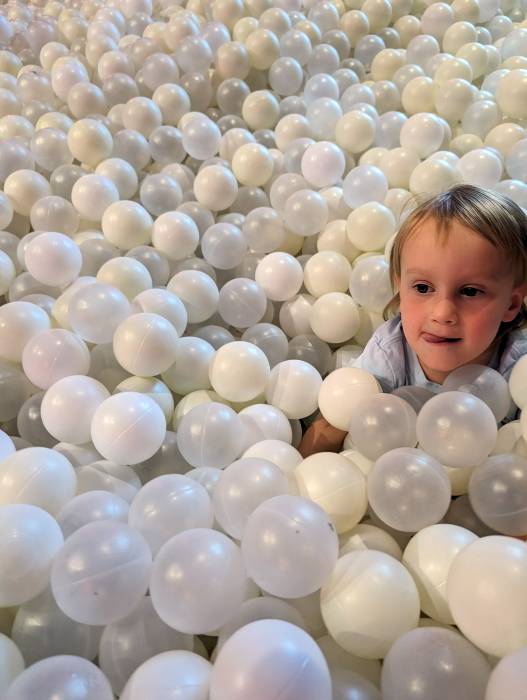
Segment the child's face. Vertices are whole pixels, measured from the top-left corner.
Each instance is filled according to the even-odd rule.
[[[451,229],[446,240],[438,238],[436,220],[429,218],[423,222],[404,244],[401,263],[401,278],[398,282],[402,323],[406,339],[417,355],[423,371],[430,380],[441,383],[451,371],[465,364],[488,364],[495,349],[491,346],[501,322],[511,321],[516,317],[527,290],[527,285],[516,286],[511,268],[504,255],[478,233],[455,220],[451,222]]]

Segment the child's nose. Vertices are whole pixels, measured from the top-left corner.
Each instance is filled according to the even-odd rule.
[[[432,311],[432,319],[440,323],[454,324],[457,320],[457,309],[455,304],[450,298],[442,298],[436,300]]]

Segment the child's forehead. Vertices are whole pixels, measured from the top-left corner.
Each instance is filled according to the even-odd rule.
[[[416,225],[405,240],[401,253],[403,269],[418,267],[425,269],[436,269],[445,273],[449,271],[460,269],[468,273],[501,278],[510,270],[510,266],[504,266],[505,255],[490,241],[478,232],[455,219],[444,222],[430,217]]]

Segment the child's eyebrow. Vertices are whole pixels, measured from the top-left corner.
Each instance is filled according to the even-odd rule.
[[[487,280],[489,279],[497,282],[503,280],[503,271],[496,271],[491,273],[480,272],[468,273],[463,272],[463,278],[468,279],[476,280],[484,278]],[[425,277],[434,273],[430,270],[426,270],[417,268],[410,268],[405,270],[406,274],[414,274],[421,275]]]

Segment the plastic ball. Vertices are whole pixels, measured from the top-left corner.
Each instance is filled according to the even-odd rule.
[[[184,304],[187,311],[189,323],[199,323],[206,320],[211,317],[217,308],[219,300],[219,294],[217,286],[210,276],[203,272],[198,270],[183,270],[174,275],[167,286],[168,290],[177,295]]]
[[[282,620],[258,620],[243,627],[233,634],[222,647],[212,671],[210,691],[211,700],[241,700],[247,691],[255,700],[275,697],[281,692],[284,700],[291,700],[300,697],[310,700],[331,700],[331,681],[327,665],[321,652],[311,638],[300,628]],[[274,673],[270,676],[259,652],[273,663]],[[256,653],[255,640],[260,651]]]
[[[509,390],[506,380],[497,371],[485,366],[477,365],[465,365],[451,372],[443,383],[443,391],[461,390],[472,394],[483,400],[491,409],[498,423],[502,421],[509,412],[511,405],[511,399]]]
[[[121,291],[112,285],[97,282],[78,288],[71,297],[68,308],[68,316],[71,327],[78,335],[86,341],[93,343],[105,343],[111,341],[115,331],[121,322],[125,320],[130,314],[131,309],[129,301]]]
[[[10,504],[0,506],[0,519],[2,523],[2,545],[5,570],[0,587],[0,600],[3,607],[20,605],[36,597],[48,586],[52,562],[63,544],[63,536],[54,518],[40,508],[29,504]]]
[[[277,364],[271,371],[266,389],[267,402],[283,411],[288,418],[302,418],[316,411],[318,393],[322,380],[319,372],[308,363],[300,360],[287,360]]]
[[[269,499],[256,508],[248,519],[242,541],[242,551],[248,574],[265,592],[284,598],[298,598],[318,590],[335,565],[338,552],[338,543],[334,527],[320,506],[304,498],[283,495]]]
[[[25,700],[35,696],[35,693],[50,697],[56,696],[61,697],[65,700],[72,700],[81,693],[85,700],[112,700],[113,695],[110,684],[102,672],[91,662],[78,656],[64,655],[58,655],[39,661],[31,666],[18,676],[9,688],[5,696],[6,700]]]
[[[44,426],[57,440],[80,445],[90,441],[90,427],[93,414],[102,401],[109,397],[109,391],[98,381],[89,377],[73,375],[60,379],[52,384],[44,396],[41,407],[41,415]]]
[[[110,624],[124,617],[135,608],[146,592],[151,571],[151,555],[147,544],[141,535],[127,525],[114,521],[101,521],[88,524],[78,530],[69,537],[53,564],[51,579],[53,594],[60,608],[70,617],[78,622],[94,625]],[[81,562],[76,567],[72,567],[71,561]],[[80,579],[84,586],[76,585]]]
[[[377,201],[382,202],[386,195],[388,188],[386,178],[382,171],[374,166],[368,165],[360,165],[351,170],[346,176],[343,182],[343,196],[346,203],[352,208],[356,208],[370,201]]]
[[[79,214],[86,219],[94,221],[100,221],[105,211],[108,207],[119,199],[119,193],[116,186],[109,178],[102,175],[88,174],[80,177],[73,186],[71,194],[72,203]]]
[[[179,631],[194,634],[214,631],[231,617],[243,600],[246,583],[246,575],[240,550],[229,538],[219,532],[204,528],[186,530],[176,535],[163,545],[155,559],[151,578],[150,591],[154,608],[164,622]],[[200,581],[208,581],[207,586],[199,585]],[[174,575],[177,570],[179,575]]]
[[[176,474],[169,474],[152,479],[144,486],[131,503],[128,524],[144,536],[150,547],[154,557],[163,545],[176,534],[192,528],[208,528],[212,527],[213,511],[209,496],[204,487],[182,475]]]
[[[200,700],[208,690],[211,665],[208,661],[197,654],[187,650],[179,650],[173,651],[171,646],[171,650],[151,656],[137,668],[125,686],[121,696],[125,700],[138,700],[152,691],[158,695],[166,692],[179,694],[182,700]],[[173,636],[179,633],[172,631]]]
[[[490,666],[484,655],[460,635],[448,629],[432,627],[411,630],[396,640],[386,657],[383,665],[381,689],[385,700],[401,700],[410,696],[415,682],[427,693],[427,697],[434,700],[459,693],[468,698],[475,699],[483,696],[490,671]]]
[[[477,540],[461,550],[452,563],[447,581],[447,599],[455,623],[465,637],[485,653],[501,657],[519,650],[526,645],[524,620],[527,614],[527,610],[522,594],[527,574],[527,544],[509,537],[489,536]],[[489,595],[492,602],[489,606]]]
[[[76,473],[78,478],[77,483],[77,493],[82,494],[92,492],[95,490],[102,490],[118,496],[127,502],[131,502],[140,488],[141,483],[139,478],[131,467],[103,460],[98,460],[78,467]]]
[[[256,398],[265,390],[270,371],[269,363],[263,351],[251,343],[240,341],[226,344],[219,348],[210,366],[210,378],[212,387],[222,397],[231,401],[246,401]]]
[[[264,291],[255,281],[240,277],[226,283],[220,291],[218,309],[220,315],[227,324],[239,328],[247,328],[254,325],[260,321],[264,315],[267,307],[267,300]]]
[[[90,365],[89,351],[83,340],[70,331],[63,329],[52,329],[42,331],[30,339],[25,346],[22,355],[22,365],[27,377],[37,386],[43,389],[47,389],[58,380],[71,375],[83,375],[88,373]]]
[[[175,344],[178,338],[178,334],[172,324],[161,315],[149,313],[133,314],[124,320],[116,329],[113,339],[113,347],[116,358],[123,368],[132,374],[143,376],[153,376],[162,373],[172,365],[175,359]]]
[[[454,622],[448,605],[446,591],[446,582],[451,565],[457,555],[462,549],[476,540],[478,536],[466,528],[448,524],[439,524],[425,527],[412,537],[404,551],[403,562],[412,575],[419,592],[422,610],[435,621],[445,624],[453,624]]]
[[[448,391],[434,397],[425,403],[418,416],[416,427],[418,441],[423,450],[446,466],[455,467],[464,467],[480,463],[488,457],[496,442],[497,428],[495,419],[491,410],[480,398],[458,391]]]
[[[111,243],[122,250],[129,250],[133,248],[150,242],[152,227],[152,219],[149,213],[137,202],[122,200],[113,203],[104,211],[101,222],[101,227],[106,239]]]
[[[350,290],[352,297],[356,302],[370,311],[382,312],[386,305],[391,300],[393,293],[389,276],[389,264],[384,256],[376,255],[372,255],[357,261],[353,267],[350,277]]]
[[[507,696],[512,697],[516,694],[521,693],[525,680],[525,649],[521,649],[502,658],[494,668],[490,676],[486,690],[486,700],[497,700],[501,697]]]
[[[104,520],[114,520],[126,523],[128,519],[129,505],[127,501],[115,494],[105,491],[93,490],[81,494],[75,497],[65,505],[57,515],[57,521],[60,526],[65,538],[67,538],[83,526],[95,521]]]
[[[292,255],[282,252],[275,252],[267,255],[258,263],[255,274],[255,280],[263,289],[268,299],[275,301],[284,301],[293,297],[299,290],[303,281],[303,271],[301,265]]]
[[[100,454],[104,457],[119,464],[137,464],[153,456],[162,444],[165,435],[166,425],[164,414],[155,401],[145,395],[133,392],[122,392],[103,401],[96,410],[92,420],[91,429],[91,435],[94,445]]]
[[[169,260],[174,261],[182,260],[193,254],[199,242],[199,232],[197,226],[191,218],[182,212],[170,211],[160,215],[156,220],[152,229],[152,243],[155,248],[166,255]]]
[[[6,177],[4,184],[4,192],[9,198],[15,212],[24,216],[29,216],[32,207],[39,199],[52,194],[50,185],[47,179],[35,171],[26,169],[17,169]]]
[[[82,259],[79,247],[67,236],[62,233],[41,233],[33,238],[26,248],[25,257],[25,262],[27,269],[37,281],[53,286],[57,286],[71,283],[78,275],[81,269]]]
[[[163,380],[171,390],[180,395],[184,396],[196,391],[210,388],[209,369],[215,353],[213,346],[199,337],[182,337],[175,343],[174,352],[174,362],[162,375]]]
[[[193,187],[195,196],[198,202],[212,210],[216,211],[226,209],[231,206],[234,202],[238,193],[238,186],[234,174],[228,169],[220,165],[210,165],[200,170],[195,179]]]
[[[527,459],[516,454],[498,454],[477,465],[470,478],[469,491],[470,502],[477,516],[489,527],[498,532],[508,535],[525,535],[527,531],[527,521],[523,506],[522,490],[523,476],[527,467]]]

